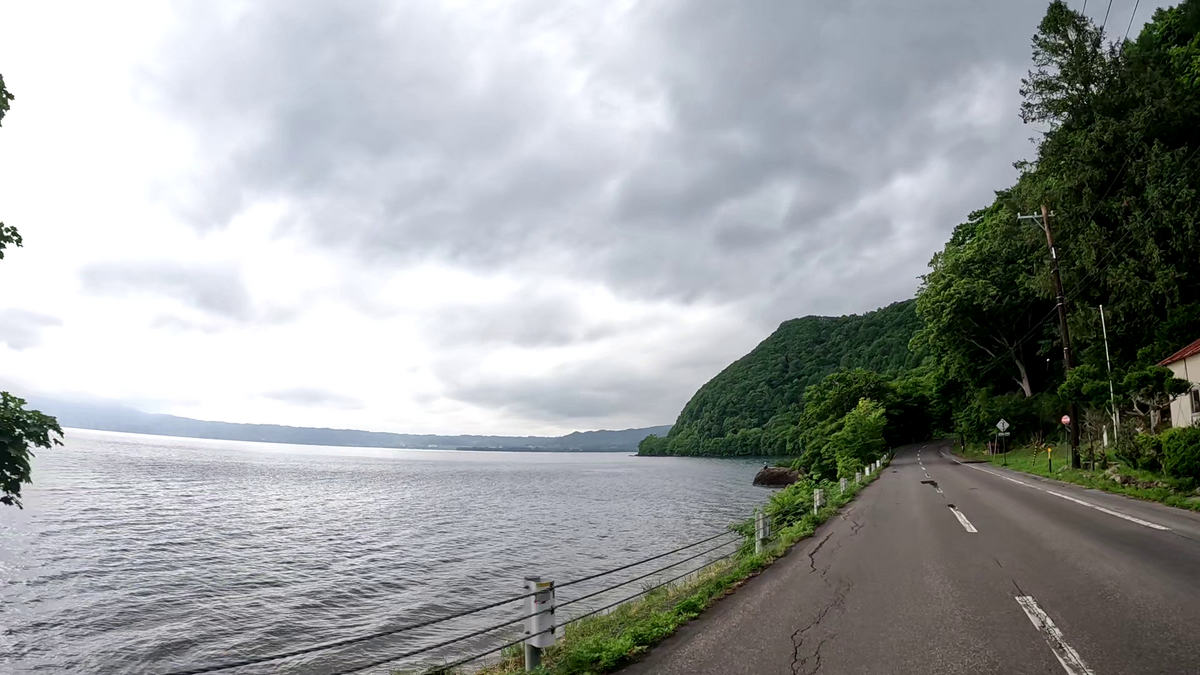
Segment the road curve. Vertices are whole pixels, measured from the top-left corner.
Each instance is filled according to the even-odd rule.
[[[1137,673],[1200,673],[1200,515],[1041,479],[987,465],[957,463],[944,444],[927,443],[902,448],[879,480],[793,551],[622,672],[628,675],[837,674],[1044,673],[1048,675],[1131,675]]]

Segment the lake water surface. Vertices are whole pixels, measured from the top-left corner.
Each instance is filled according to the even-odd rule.
[[[759,464],[753,461],[680,458],[637,458],[621,453],[514,453],[341,448],[204,440],[70,430],[64,447],[39,452],[34,464],[34,484],[25,488],[25,510],[0,506],[0,673],[156,673],[276,652],[396,627],[519,594],[523,576],[538,574],[561,581],[616,567],[719,532],[727,523],[746,518],[769,494],[750,485]],[[236,673],[331,673],[519,616],[519,603],[503,608],[360,645],[228,672]],[[514,627],[433,654],[432,658],[454,658],[514,639]],[[629,577],[652,567],[561,590],[560,602]],[[639,590],[638,583],[592,601],[593,608]],[[401,662],[372,672],[429,661]]]

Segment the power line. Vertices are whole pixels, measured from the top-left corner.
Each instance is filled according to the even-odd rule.
[[[1124,40],[1128,40],[1128,35],[1135,17],[1136,13],[1140,0],[1136,0],[1131,15],[1127,29],[1124,36]]]
[[[1095,274],[1101,270],[1106,260],[1119,250],[1126,240],[1134,234],[1133,229],[1126,229],[1125,233],[1109,248],[1107,252],[1098,258],[1093,268],[1077,281],[1065,295],[1065,302],[1074,299],[1078,290]],[[1018,347],[1044,323],[1057,310],[1057,304],[1024,335],[1016,344],[1014,350]],[[1187,165],[1195,158],[1200,150],[1200,145],[1196,146],[1181,166]],[[1144,216],[1145,210],[1139,208],[1137,218]],[[1096,206],[1088,220],[1092,218],[1098,210],[1099,205]],[[1127,162],[1129,157],[1127,153]]]
[[[1105,27],[1109,16],[1109,12],[1111,11],[1112,4],[1112,0],[1109,0],[1108,6],[1106,10],[1105,16],[1101,26],[1102,32]]]

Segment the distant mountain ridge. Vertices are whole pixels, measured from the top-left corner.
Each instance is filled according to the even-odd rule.
[[[535,450],[540,451],[636,451],[638,442],[649,434],[666,434],[671,425],[637,429],[573,432],[562,437],[404,434],[355,430],[207,421],[171,415],[147,413],[121,406],[73,402],[43,397],[29,397],[30,407],[55,416],[63,427],[195,438],[335,446],[411,448]]]

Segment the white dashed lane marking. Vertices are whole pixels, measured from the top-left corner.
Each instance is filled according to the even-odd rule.
[[[1064,635],[1036,602],[1032,596],[1017,596],[1015,598],[1037,630],[1042,634],[1057,659],[1069,675],[1094,675],[1093,671],[1087,666],[1076,651],[1066,643]]]
[[[977,529],[972,524],[954,505],[950,505],[949,507],[962,526],[965,528],[968,533],[977,533]]]

